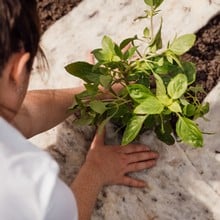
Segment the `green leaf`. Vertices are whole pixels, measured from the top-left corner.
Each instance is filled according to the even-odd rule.
[[[135,63],[136,64],[135,69],[138,71],[136,72],[141,72],[148,73],[148,71],[150,72],[154,66],[153,64],[145,60],[146,61],[142,61],[136,60]]]
[[[155,116],[156,115],[148,115],[148,116],[144,122],[144,129],[149,129],[153,130],[153,128],[154,128],[156,123]]]
[[[188,62],[184,62],[183,64],[182,62],[183,69],[186,76],[187,76],[188,84],[193,84],[191,83],[195,82],[196,78],[196,67],[194,63]]]
[[[74,123],[76,125],[80,126],[91,125],[93,122],[94,118],[91,116],[82,116],[84,117],[74,120],[73,124]]]
[[[155,9],[159,7],[162,3],[164,0],[154,0]]]
[[[106,36],[104,36],[102,40],[102,48],[105,52],[114,53],[114,50],[115,44],[110,37]]]
[[[163,59],[163,65],[161,66],[160,67],[159,62],[158,60],[158,65],[155,70],[156,73],[161,75],[162,74],[167,74],[170,70],[170,65],[171,65],[167,59],[164,59],[164,57],[162,57]]]
[[[173,64],[173,56],[172,56],[168,53],[166,53],[166,57],[169,63]]]
[[[195,147],[202,147],[203,145],[203,139],[202,134],[200,130],[196,124],[191,120],[187,118],[183,117],[179,117],[179,118],[176,125],[176,131],[178,135],[181,139],[184,142],[194,146]]]
[[[154,5],[154,9],[158,8],[161,4],[163,1],[164,0],[144,0],[145,3],[149,6],[153,7]]]
[[[183,109],[183,112],[185,116],[189,117],[194,116],[196,109],[196,107],[192,104],[187,104],[189,105],[185,105]]]
[[[149,6],[153,6],[154,4],[154,0],[144,0],[145,3]]]
[[[113,79],[112,78],[110,75],[101,75],[100,78],[100,82],[103,87],[107,89],[108,87],[109,89],[109,85],[110,86]]]
[[[193,34],[186,34],[184,35],[183,35],[177,38],[170,44],[169,49],[175,53],[177,55],[181,55],[188,51],[194,44],[196,39],[196,36]]]
[[[209,103],[204,103],[206,104],[200,105],[199,104],[198,109],[196,109],[194,116],[194,120],[205,115],[205,114],[209,112]]]
[[[168,85],[167,89],[169,96],[173,99],[177,99],[181,97],[185,92],[187,88],[187,77],[183,74],[179,74],[177,75],[172,79],[171,80]]]
[[[84,94],[89,96],[93,96],[97,94],[98,90],[98,85],[96,84],[84,84],[84,85],[86,89],[86,91],[84,91]]]
[[[114,49],[116,55],[122,59],[123,58],[123,54],[120,48],[116,43]]]
[[[182,111],[182,110],[178,102],[176,101],[174,102],[170,105],[168,106],[169,110],[171,110],[172,112],[179,113],[177,112],[181,113]]]
[[[134,113],[137,114],[159,114],[163,111],[164,107],[164,106],[157,98],[153,96],[150,96],[148,97],[144,100],[134,109]]]
[[[101,62],[119,61],[120,61],[120,53],[119,55],[116,53],[119,53],[117,46],[112,40],[110,37],[106,36],[104,36],[102,40],[102,48],[96,49],[92,51],[92,52],[97,60]]]
[[[180,60],[176,55],[176,54],[171,51],[172,50],[167,50],[165,54],[166,54],[166,57],[169,63],[173,64],[174,62],[172,61],[175,61],[181,69],[183,68]]]
[[[167,95],[161,95],[157,96],[158,100],[165,106],[168,106],[172,104],[173,102],[172,98],[171,100]]]
[[[122,139],[122,145],[126,145],[133,141],[136,137],[141,129],[144,122],[147,117],[147,115],[142,116],[138,115],[134,115],[128,123],[124,132]]]
[[[166,88],[161,77],[157,74],[154,74],[154,76],[156,80],[156,96],[162,96],[166,95]]]
[[[151,48],[151,52],[154,52],[162,48],[162,40],[161,36],[162,22],[162,17],[161,19],[160,26],[157,33],[152,41],[149,45],[149,48]]]
[[[143,32],[144,37],[147,38],[149,37],[150,33],[150,31],[148,27],[146,27]]]
[[[81,103],[82,103],[81,100],[86,99],[89,97],[90,98],[96,95],[97,93],[97,92],[91,89],[92,90],[88,89],[90,90],[86,90],[76,95],[77,101]]]
[[[88,83],[93,83],[91,82],[97,83],[99,80],[99,74],[95,73],[92,71],[93,67],[94,66],[86,62],[74,62],[76,63],[72,63],[66,66],[65,65],[65,70],[69,73],[77,77],[78,77]]]
[[[202,115],[207,114],[209,111],[209,103],[204,103],[202,106],[201,111]]]
[[[172,133],[166,132],[168,131],[162,132],[162,131],[160,127],[158,126],[155,130],[155,132],[158,138],[162,141],[168,145],[173,145],[175,143],[175,139],[174,138],[171,134]],[[166,127],[167,127],[167,125],[163,126]]]
[[[97,48],[99,49],[96,49],[91,52],[98,61],[100,62],[111,59],[111,55],[110,57],[109,54],[105,54],[101,48]]]
[[[124,40],[121,42],[119,47],[121,48],[119,49],[122,49],[132,42],[137,39],[137,36],[135,36],[131,38],[128,38]]]
[[[162,67],[164,64],[164,57],[161,57],[157,62],[158,66]]]
[[[139,47],[135,46],[130,48],[124,53],[124,57],[123,57],[125,60],[131,58],[137,50],[137,48]]]
[[[90,104],[91,109],[97,113],[102,114],[107,110],[107,109],[104,103],[101,101],[93,100],[95,101],[91,101]]]
[[[152,94],[150,90],[146,87],[144,85],[138,84],[133,84],[128,86],[127,85],[128,92],[132,99],[136,101],[138,103],[140,103],[144,101],[147,97],[152,96]]]
[[[197,85],[195,86],[190,86],[188,89],[189,91],[194,93],[195,95],[199,93],[205,93],[204,88],[203,89],[202,85]]]
[[[113,62],[117,62],[121,61],[121,58],[119,56],[115,55],[112,56],[112,60]]]
[[[186,99],[182,98],[179,99],[179,100],[181,104],[185,106],[189,104],[189,103]]]

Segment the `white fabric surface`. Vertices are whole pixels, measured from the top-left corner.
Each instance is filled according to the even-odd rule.
[[[3,119],[0,117],[0,220],[59,220],[63,219],[68,220],[78,220],[76,202],[74,196],[70,189],[58,177],[59,169],[57,163],[52,159],[48,153],[37,148],[28,141],[15,129]]]

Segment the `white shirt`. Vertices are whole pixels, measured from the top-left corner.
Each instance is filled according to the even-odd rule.
[[[58,178],[59,169],[57,163],[52,159],[48,153],[43,151],[36,147],[23,137],[19,132],[3,119],[0,116],[0,219],[4,220],[78,220],[76,202],[72,192],[67,185]]]

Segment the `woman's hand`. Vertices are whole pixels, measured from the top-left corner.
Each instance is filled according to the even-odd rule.
[[[146,186],[145,182],[141,180],[135,179],[127,175],[128,173],[141,170],[150,168],[154,166],[158,157],[158,153],[152,151],[147,147],[143,145],[130,144],[127,146],[106,146],[104,143],[104,132],[99,135],[98,131],[94,138],[89,151],[87,155],[86,160],[76,178],[71,186],[77,201],[79,220],[89,220],[91,217],[92,211],[94,207],[96,199],[103,186],[107,185],[118,184],[130,186],[135,187],[142,187]]]
[[[130,186],[135,187],[143,187],[146,185],[144,181],[133,178],[127,175],[128,173],[142,170],[150,168],[156,165],[156,161],[158,158],[158,153],[151,151],[148,147],[144,145],[130,144],[126,146],[106,146],[104,143],[104,132],[100,134],[97,132],[91,145],[91,147],[88,153],[85,164],[90,171],[94,173],[99,180],[102,185],[107,185],[118,184]]]

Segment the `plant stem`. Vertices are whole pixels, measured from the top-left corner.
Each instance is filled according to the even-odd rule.
[[[152,5],[151,9],[150,22],[151,35],[151,39],[152,41],[154,34],[153,23],[153,19],[154,9]]]
[[[161,125],[161,129],[162,133],[165,133],[163,119],[161,114],[160,113]]]

